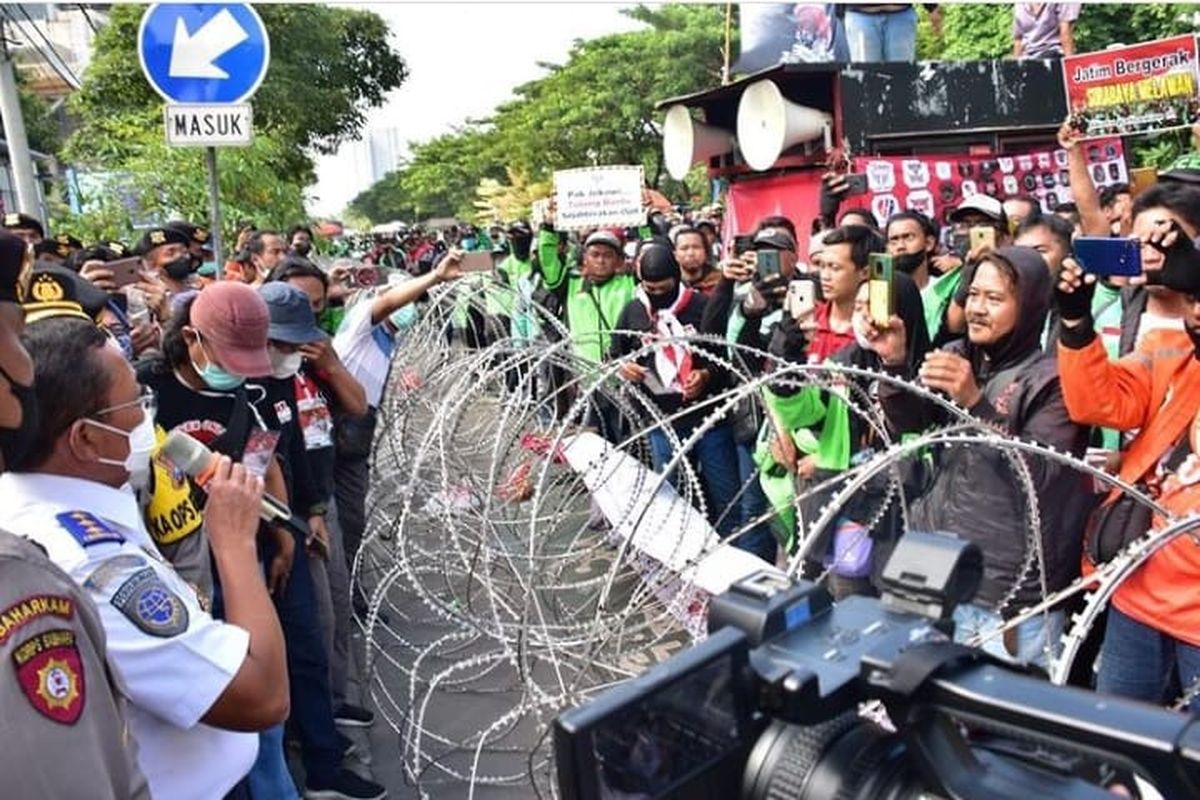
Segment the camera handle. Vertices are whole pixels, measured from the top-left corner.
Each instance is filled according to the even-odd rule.
[[[930,643],[909,647],[888,664],[865,656],[861,665],[869,694],[883,700],[909,747],[910,754],[928,782],[949,797],[979,800],[1010,800],[1014,797],[1050,796],[1074,799],[1112,798],[1107,792],[1085,781],[1044,773],[1034,781],[1027,770],[1005,767],[1005,761],[985,757],[986,765],[968,746],[953,719],[1005,735],[1096,758],[1142,774],[1165,797],[1200,797],[1200,717],[1166,710],[1137,701],[1049,683],[998,664],[981,651],[950,643]],[[1047,792],[1046,779],[1063,782],[1053,793]]]

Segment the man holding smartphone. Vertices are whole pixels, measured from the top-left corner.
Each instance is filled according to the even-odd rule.
[[[965,308],[968,290],[975,267],[986,254],[1010,243],[1007,215],[1000,201],[985,194],[974,194],[964,200],[948,217],[957,258],[962,268],[955,267],[939,281],[936,301],[941,310],[936,323],[928,329],[936,347],[965,335],[967,326]]]

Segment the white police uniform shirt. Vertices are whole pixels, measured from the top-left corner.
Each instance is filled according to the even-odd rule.
[[[154,797],[175,800],[209,800],[223,797],[250,769],[257,755],[258,735],[217,729],[199,721],[235,677],[248,651],[249,633],[237,626],[217,621],[201,609],[193,591],[161,557],[146,530],[133,493],[90,481],[48,474],[0,474],[0,526],[40,544],[52,560],[86,590],[99,609],[108,641],[108,661],[130,693],[129,723],[139,749],[138,761]]]

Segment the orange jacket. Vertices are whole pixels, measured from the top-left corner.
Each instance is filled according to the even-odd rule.
[[[1134,353],[1112,363],[1098,337],[1081,350],[1058,345],[1059,370],[1064,400],[1070,417],[1076,422],[1124,430],[1141,429],[1123,455],[1119,476],[1131,484],[1146,477],[1194,421],[1200,408],[1200,365],[1190,338],[1182,331],[1155,330],[1147,334]],[[1200,549],[1190,537],[1182,537],[1153,556],[1144,567],[1124,582],[1112,600],[1123,613],[1186,642],[1200,646]],[[1200,508],[1200,487],[1180,487],[1172,481],[1160,501],[1179,514]],[[1115,489],[1105,502],[1112,502],[1117,494]]]

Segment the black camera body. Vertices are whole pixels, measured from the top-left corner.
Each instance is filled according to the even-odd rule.
[[[983,571],[978,547],[950,536],[910,532],[902,538],[883,573],[881,598],[851,597],[835,604],[823,587],[765,572],[750,576],[710,602],[708,639],[557,718],[554,733],[559,790],[565,800],[637,797],[645,800],[887,798],[1112,798],[1091,780],[1104,769],[1138,773],[1167,797],[1200,797],[1200,719],[1131,701],[1053,684],[1000,663],[981,651],[951,642],[953,608],[972,597]],[[897,732],[892,733],[858,715],[861,703],[880,700]]]

